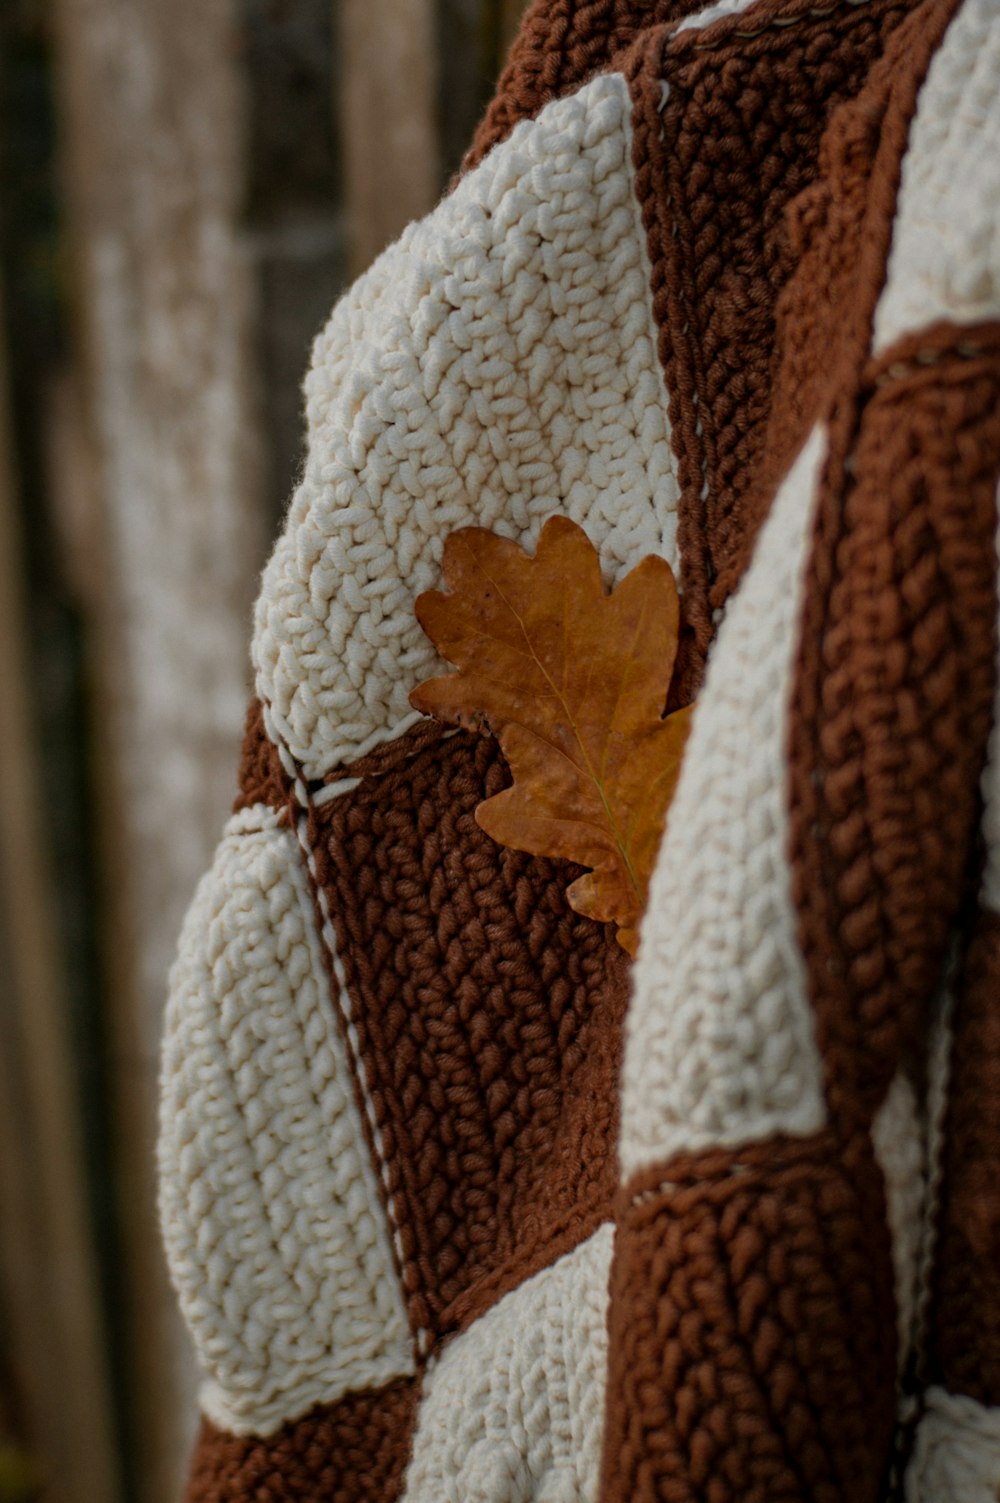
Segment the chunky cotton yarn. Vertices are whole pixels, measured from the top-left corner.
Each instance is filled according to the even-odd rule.
[[[168,1261],[206,1379],[186,1503],[891,1503],[995,1503],[1000,1482],[1000,694],[997,667],[997,490],[1000,470],[1000,15],[994,0],[618,0],[534,0],[458,184],[343,296],[317,340],[307,381],[308,463],[261,585],[252,648],[255,676],[235,810],[186,920],[171,981],[162,1067],[161,1206]],[[530,545],[550,514],[572,515],[597,545],[609,583],[649,552],[669,559],[683,587],[683,633],[672,703],[698,702],[633,968],[608,932],[568,909],[566,867],[496,846],[475,824],[475,806],[509,781],[494,740],[445,730],[411,711],[408,692],[439,666],[412,613],[415,595],[438,582],[444,537],[473,520]]]

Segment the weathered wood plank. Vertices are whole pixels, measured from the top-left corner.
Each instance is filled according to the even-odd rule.
[[[440,174],[435,87],[434,18],[432,0],[341,0],[336,9],[345,190],[351,242],[351,274],[362,272],[411,220],[421,217],[433,204],[439,192]]]
[[[458,169],[478,123],[493,93],[498,75],[516,31],[525,0],[435,0],[436,53],[441,150],[445,173],[449,177]]]
[[[304,444],[300,389],[313,339],[325,322],[346,278],[346,242],[339,119],[332,105],[339,83],[328,0],[239,0],[250,131],[246,223],[248,251],[255,263],[260,306],[258,360],[270,525],[275,532],[301,467]]]
[[[42,814],[25,603],[19,567],[22,550],[8,414],[4,351],[0,341],[0,834],[0,954],[4,961],[0,997],[0,1264],[4,1309],[13,1339],[13,1356],[44,1486],[44,1503],[114,1503],[121,1495],[108,1365],[89,1212],[81,1126],[56,923],[57,903]]]
[[[67,188],[87,439],[93,462],[94,574],[87,587],[101,743],[101,861],[106,887],[106,949],[118,1142],[118,1179],[127,1257],[121,1293],[127,1316],[130,1380],[141,1503],[174,1503],[196,1419],[191,1355],[166,1277],[155,1214],[154,1148],[157,1065],[166,979],[184,909],[211,853],[233,791],[239,734],[247,688],[249,610],[265,540],[257,371],[255,279],[239,234],[246,189],[246,124],[242,66],[232,0],[60,0],[55,4]]]

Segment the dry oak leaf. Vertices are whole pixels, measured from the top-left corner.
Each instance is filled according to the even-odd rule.
[[[416,600],[416,618],[439,652],[460,671],[424,682],[409,697],[414,708],[455,726],[494,732],[510,767],[513,785],[477,806],[476,821],[497,842],[532,854],[560,858],[590,869],[566,890],[570,904],[579,914],[618,925],[618,942],[632,955],[687,733],[690,709],[662,717],[677,648],[679,601],[672,569],[661,557],[647,556],[609,594],[603,585],[598,554],[581,527],[558,515],[545,523],[533,559],[515,543],[480,528],[462,528],[447,537],[442,572],[451,592],[429,591]]]

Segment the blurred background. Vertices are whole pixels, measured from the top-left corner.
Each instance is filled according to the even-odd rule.
[[[174,1503],[195,1427],[194,1372],[159,1250],[153,1173],[157,1058],[166,976],[182,915],[231,803],[248,677],[249,616],[256,580],[301,466],[299,389],[311,339],[340,291],[400,229],[435,203],[468,143],[519,18],[520,0],[0,0],[0,1503]]]

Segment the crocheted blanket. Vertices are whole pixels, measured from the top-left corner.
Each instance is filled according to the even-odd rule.
[[[1000,5],[988,0],[727,0],[697,14],[686,0],[535,0],[459,182],[343,296],[317,340],[307,381],[308,462],[262,582],[252,646],[256,676],[235,810],[187,917],[172,980],[162,1068],[161,1209],[170,1268],[206,1376],[187,1503],[647,1503],[997,1503],[1000,1470],[1000,752],[989,739],[997,690],[997,486],[1000,473]],[[609,585],[650,552],[669,560],[682,588],[682,629],[672,701],[696,706],[633,966],[609,929],[571,911],[564,892],[576,869],[499,846],[476,825],[475,807],[510,781],[497,741],[417,715],[408,695],[442,665],[413,615],[416,595],[439,585],[445,537],[472,522],[531,546],[550,515],[575,518],[598,549]]]

